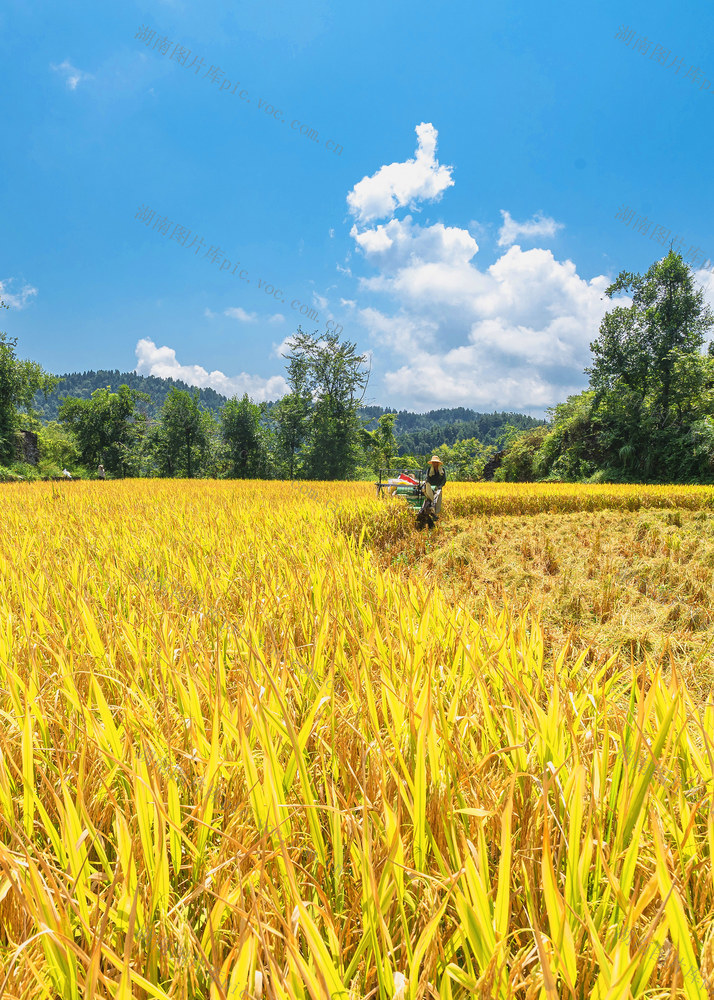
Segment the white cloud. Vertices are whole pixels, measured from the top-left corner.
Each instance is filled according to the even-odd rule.
[[[268,323],[275,324],[280,323],[285,321],[285,316],[281,314],[274,314],[268,318]]]
[[[276,344],[274,343],[272,347],[271,356],[282,359],[285,358],[292,349],[292,339],[294,335],[292,334],[284,338],[280,343]]]
[[[379,354],[385,399],[392,405],[416,408],[463,405],[481,409],[534,407],[543,409],[582,389],[588,382],[582,369],[592,361],[588,343],[596,338],[601,317],[613,306],[603,292],[612,280],[601,274],[589,280],[579,275],[572,260],[558,261],[549,249],[511,246],[490,267],[478,267],[478,244],[468,228],[437,224],[418,226],[409,215],[364,228],[353,225],[351,231],[357,251],[374,270],[359,278],[360,291],[380,293],[383,302],[356,310]],[[517,235],[552,235],[563,225],[538,213],[529,222],[517,223],[505,212],[500,245]],[[386,204],[391,211],[407,197],[384,197],[384,190],[363,188],[359,199],[354,188],[351,206],[365,217],[375,218]],[[418,197],[432,198],[430,189]],[[384,177],[381,169],[373,177]]]
[[[428,321],[417,316],[404,314],[393,316],[388,316],[373,307],[359,310],[360,317],[380,347],[386,346],[394,354],[414,357],[426,354],[426,347],[433,344],[439,329],[438,321]],[[421,393],[422,386],[414,386],[417,396]]]
[[[50,64],[52,70],[61,73],[65,76],[65,81],[68,89],[75,90],[78,84],[84,80],[93,79],[92,75],[76,68],[67,60],[58,65]]]
[[[558,401],[584,383],[583,368],[590,362],[589,342],[597,336],[598,324],[610,304],[602,299],[609,280],[602,275],[588,281],[578,276],[572,261],[558,262],[548,250],[537,249],[526,251],[515,246],[483,273],[474,266],[436,261],[425,264],[407,264],[396,275],[367,280],[372,288],[377,283],[399,306],[395,315],[374,309],[360,309],[360,316],[375,340],[406,360],[396,371],[387,371],[384,381],[393,405],[414,405],[415,392],[423,404],[499,407],[546,406]]]
[[[696,282],[703,289],[705,301],[714,312],[714,273],[707,269],[701,269],[695,270],[694,274]]]
[[[8,279],[0,280],[0,300],[4,301],[9,307],[21,310],[28,304],[28,300],[33,296],[37,295],[37,289],[26,283],[17,293],[11,292],[8,286],[14,283],[15,279],[10,278]]]
[[[416,129],[418,143],[415,157],[400,163],[396,162],[382,167],[370,177],[366,176],[354,186],[346,198],[351,212],[361,224],[392,214],[396,208],[412,204],[417,200],[439,200],[444,191],[454,183],[451,174],[451,167],[439,165],[435,158],[438,132],[431,123],[421,123]]]
[[[224,315],[244,323],[255,322],[258,318],[257,313],[248,313],[241,307],[231,307],[224,310]]]
[[[553,218],[544,216],[541,212],[537,212],[530,220],[520,223],[513,219],[508,211],[502,210],[503,223],[499,231],[498,246],[510,246],[521,236],[531,239],[537,237],[550,237],[555,236],[558,230],[564,228],[564,224],[556,222]]]
[[[228,376],[218,370],[210,372],[198,365],[183,365],[177,359],[175,350],[167,346],[157,347],[151,339],[143,338],[138,341],[135,350],[137,358],[136,373],[176,379],[201,388],[210,387],[229,397],[247,392],[250,398],[257,402],[265,400],[275,400],[290,391],[283,376],[273,376],[267,379],[245,373],[235,376]]]
[[[467,231],[454,227],[446,227],[440,223],[424,228],[412,224],[411,216],[406,216],[404,220],[393,219],[385,225],[379,224],[376,229],[359,231],[353,226],[350,234],[363,252],[384,271],[393,273],[408,264],[414,266],[436,260],[451,266],[468,263],[478,251],[478,244]]]

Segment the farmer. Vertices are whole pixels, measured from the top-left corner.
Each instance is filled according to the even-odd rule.
[[[104,480],[105,480],[106,476],[103,464],[99,464],[97,474],[99,479]]]
[[[442,500],[441,489],[444,485],[446,481],[446,475],[444,469],[443,464],[438,456],[434,455],[429,461],[425,489],[426,496],[431,500],[434,500],[434,490],[440,490],[434,504],[432,516],[437,519],[440,513]]]

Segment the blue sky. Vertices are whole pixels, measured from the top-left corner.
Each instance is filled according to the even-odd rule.
[[[299,322],[308,331],[336,328],[371,359],[368,402],[420,410],[443,406],[517,410],[535,415],[585,387],[590,343],[608,306],[603,290],[620,270],[645,271],[674,238],[713,301],[714,232],[709,173],[714,103],[713,11],[703,2],[674,7],[660,2],[536,5],[524,2],[365,2],[338,6],[325,0],[245,0],[240,4],[171,0],[113,5],[6,0],[0,15],[2,155],[0,159],[0,295],[11,307],[0,327],[19,339],[19,352],[55,372],[106,368],[172,376],[226,393],[274,400],[285,392],[283,350]]]

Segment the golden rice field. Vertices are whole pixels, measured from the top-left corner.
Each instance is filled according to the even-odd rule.
[[[0,486],[0,999],[73,998],[478,998],[525,999],[714,998],[714,776],[712,674],[714,570],[714,488],[448,484],[437,529],[418,535],[402,502],[376,500],[368,484],[317,484],[127,481]]]

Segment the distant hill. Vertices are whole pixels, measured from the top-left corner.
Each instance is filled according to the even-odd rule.
[[[397,413],[395,428],[400,454],[419,454],[434,450],[443,443],[451,445],[458,440],[474,437],[485,444],[498,444],[498,437],[507,423],[524,430],[545,422],[520,413],[506,412],[483,413],[463,407],[437,409],[422,413],[386,408],[379,406],[365,406],[358,411],[370,430],[377,425],[377,418],[385,412]],[[167,395],[172,387],[192,391],[196,389],[183,381],[114,370],[102,370],[63,374],[57,390],[46,398],[39,392],[35,398],[35,407],[44,422],[57,419],[60,405],[65,397],[90,398],[94,390],[109,386],[113,392],[122,384],[146,393],[151,397],[150,403],[139,403],[139,409],[153,419],[157,417]],[[217,417],[228,398],[210,388],[199,389],[200,402]],[[275,404],[270,401],[268,409]]]
[[[370,418],[367,427],[372,430],[377,424],[378,417],[387,412],[396,413],[395,430],[400,455],[416,455],[435,450],[442,444],[452,445],[459,440],[474,438],[487,445],[497,445],[499,436],[508,424],[524,430],[547,422],[521,413],[504,412],[483,413],[462,407],[437,409],[422,413],[372,406],[366,406],[359,411],[362,416]]]
[[[150,403],[140,403],[139,409],[150,417],[156,418],[172,386],[184,390],[195,391],[195,387],[190,386],[182,381],[154,376],[144,376],[131,372],[101,370],[66,374],[59,376],[62,380],[56,390],[45,398],[40,392],[36,395],[34,404],[42,421],[57,420],[60,404],[66,396],[88,399],[96,389],[110,387],[111,391],[117,391],[120,385],[125,384],[132,388],[146,393],[152,398]],[[200,402],[216,415],[228,399],[211,388],[199,389]]]

